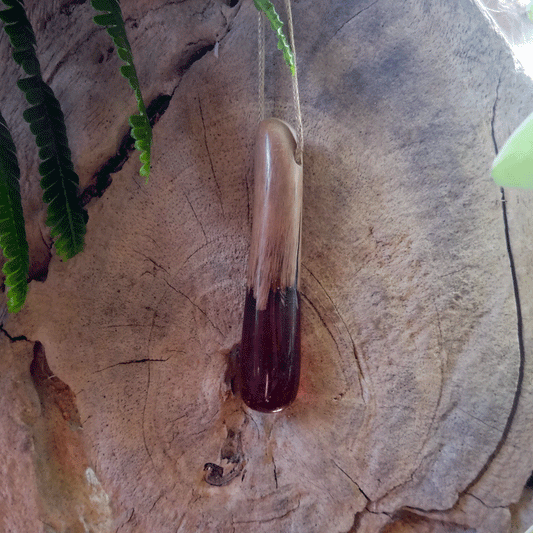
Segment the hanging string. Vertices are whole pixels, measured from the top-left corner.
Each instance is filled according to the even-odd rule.
[[[295,155],[296,162],[301,165],[303,162],[303,146],[304,142],[303,137],[303,128],[300,104],[298,83],[296,54],[291,6],[291,0],[285,0],[285,7],[287,15],[289,35],[290,43],[294,58],[295,63],[294,74],[291,78],[292,82],[293,96],[294,106],[296,115],[297,129],[297,143]]]
[[[295,154],[295,159],[298,164],[303,164],[303,147],[304,143],[303,136],[303,128],[300,104],[298,83],[294,34],[291,6],[290,0],[285,0],[285,8],[287,15],[289,39],[295,62],[295,73],[291,77],[293,97],[293,101],[296,118],[296,124],[297,144]],[[265,116],[265,41],[264,14],[258,11],[258,57],[259,79],[258,96],[259,94],[259,113],[260,121],[264,120]]]
[[[264,16],[262,12],[258,10],[258,56],[259,78],[259,85],[258,89],[259,97],[259,117],[260,121],[265,120],[265,41],[264,20]]]

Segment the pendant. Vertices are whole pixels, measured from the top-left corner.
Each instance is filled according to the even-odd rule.
[[[295,161],[296,140],[291,128],[283,121],[271,118],[260,122],[256,142],[254,168],[254,205],[251,246],[249,258],[247,284],[241,346],[238,361],[237,381],[243,401],[252,409],[264,412],[275,412],[290,404],[298,393],[300,369],[300,298],[298,287],[301,233],[302,199],[302,166]]]

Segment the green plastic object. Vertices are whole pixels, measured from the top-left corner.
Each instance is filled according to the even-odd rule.
[[[508,139],[493,162],[492,169],[492,175],[495,182],[502,187],[511,187],[529,189],[533,189],[533,113],[527,117]]]

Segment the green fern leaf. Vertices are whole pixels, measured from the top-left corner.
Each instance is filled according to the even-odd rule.
[[[533,113],[531,113],[519,126],[511,135],[500,150],[493,162],[492,169],[492,175],[495,182],[502,187],[513,187],[529,189],[533,189]]]
[[[82,251],[86,226],[86,214],[79,204],[77,194],[79,179],[74,170],[69,149],[63,113],[51,88],[43,81],[34,47],[36,42],[32,28],[28,20],[21,0],[1,0],[10,8],[0,11],[0,18],[4,23],[4,30],[9,37],[13,50],[13,58],[24,70],[29,77],[20,79],[16,84],[24,93],[28,102],[32,106],[24,112],[23,116],[30,125],[30,130],[35,136],[42,162],[38,169],[42,177],[40,184],[44,190],[43,199],[47,205],[47,223],[51,228],[51,235],[56,238],[54,244],[59,256],[67,260]]]
[[[0,113],[0,246],[6,259],[3,269],[5,276],[5,284],[8,289],[7,295],[8,299],[7,303],[9,312],[18,312],[24,304],[28,288],[27,280],[29,271],[29,254],[26,236],[19,184],[20,172],[16,155],[16,149],[6,123],[2,115]]]
[[[272,30],[278,35],[278,48],[283,54],[286,63],[290,69],[292,75],[295,76],[295,60],[293,52],[282,29],[283,23],[275,9],[274,5],[268,0],[254,0],[254,5],[260,12],[264,12],[270,23]]]
[[[150,172],[150,165],[152,138],[152,131],[140,89],[140,85],[134,64],[132,51],[127,37],[124,23],[119,3],[115,0],[92,0],[91,5],[95,10],[105,12],[94,17],[94,22],[99,25],[104,26],[114,42],[117,49],[117,55],[127,64],[120,67],[120,72],[128,81],[136,97],[139,113],[130,117],[129,122],[132,129],[132,135],[135,140],[135,148],[141,152],[140,159],[143,164],[139,173],[148,180]]]

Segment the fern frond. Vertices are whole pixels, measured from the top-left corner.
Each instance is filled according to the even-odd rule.
[[[268,0],[254,0],[254,5],[260,12],[264,12],[270,23],[272,30],[278,35],[278,48],[283,54],[286,63],[290,69],[292,75],[295,76],[295,60],[293,52],[283,31],[283,23],[275,9],[274,5]]]
[[[132,51],[127,37],[124,23],[119,3],[115,0],[91,0],[91,5],[95,10],[105,12],[94,17],[94,22],[99,25],[104,26],[117,47],[117,55],[127,64],[120,67],[120,72],[128,81],[135,94],[139,111],[139,115],[134,115],[129,118],[129,123],[132,129],[132,135],[135,140],[135,148],[141,152],[140,159],[142,165],[139,173],[148,180],[150,172],[150,165],[152,138],[152,131],[140,89],[140,85],[133,61]]]
[[[13,50],[13,59],[21,65],[28,77],[19,80],[17,85],[24,93],[28,102],[32,107],[26,110],[23,115],[26,121],[30,123],[30,130],[35,135],[40,157],[42,161],[39,167],[44,202],[48,204],[46,224],[51,227],[51,235],[56,238],[54,244],[59,256],[67,260],[82,251],[86,226],[86,214],[79,204],[77,194],[79,179],[74,170],[67,138],[64,117],[59,104],[52,90],[42,79],[38,58],[35,53],[35,37],[21,0],[1,0],[10,8],[0,11],[0,18],[4,23],[4,30],[9,37]]]
[[[502,187],[513,187],[529,189],[533,189],[533,113],[531,113],[516,129],[507,140],[494,159],[492,167],[492,175],[495,182]]]
[[[26,237],[19,182],[20,172],[16,155],[16,149],[6,123],[2,115],[0,113],[0,246],[6,259],[2,270],[6,276],[5,284],[8,289],[7,295],[8,299],[7,304],[9,312],[18,312],[24,304],[28,288],[29,258],[28,244]]]

